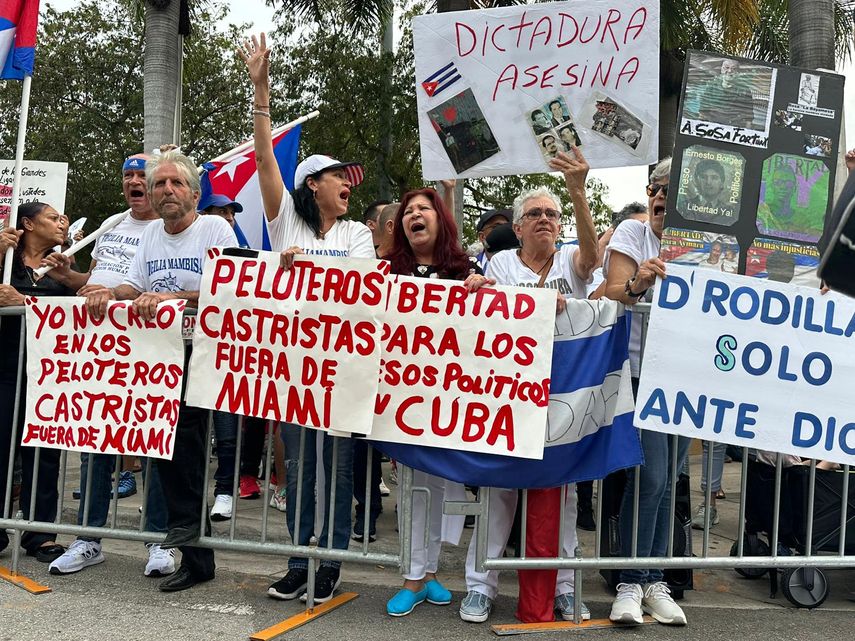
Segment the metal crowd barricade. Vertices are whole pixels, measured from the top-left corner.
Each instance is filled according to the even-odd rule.
[[[327,547],[320,547],[314,536],[308,545],[297,545],[291,542],[285,527],[274,536],[271,531],[277,524],[270,517],[270,489],[273,449],[273,429],[267,429],[263,479],[261,529],[256,537],[238,531],[241,507],[239,497],[240,462],[244,443],[242,425],[238,425],[235,447],[235,471],[231,486],[233,503],[233,511],[226,535],[204,534],[211,505],[208,500],[212,449],[213,415],[209,414],[206,439],[206,462],[204,476],[205,499],[200,507],[200,530],[203,534],[194,545],[213,549],[248,553],[306,557],[312,570],[318,561],[326,559],[343,562],[409,568],[411,530],[407,527],[401,528],[399,550],[395,553],[370,551],[368,531],[371,511],[371,467],[373,457],[381,455],[370,446],[368,449],[364,502],[366,517],[362,543],[357,548],[352,545],[347,549],[332,549],[333,527],[329,528]],[[66,486],[69,470],[81,463],[77,452],[62,451],[58,483],[58,501],[55,521],[47,522],[24,518],[20,509],[11,514],[15,460],[15,456],[9,456],[9,465],[5,478],[5,498],[0,515],[0,528],[11,530],[10,545],[12,551],[11,568],[13,575],[17,575],[20,562],[21,536],[24,531],[152,543],[161,543],[167,535],[145,530],[150,484],[146,482],[139,511],[139,523],[135,528],[122,527],[119,522],[119,472],[122,468],[120,455],[115,456],[109,521],[102,527],[77,525],[77,509],[64,517]],[[410,523],[412,511],[412,488],[412,470],[399,465],[400,496],[398,506],[402,523]],[[16,389],[20,390],[24,369],[26,336],[24,307],[0,308],[0,323],[3,317],[17,315],[22,316]],[[298,462],[295,515],[295,533],[300,531],[304,459],[302,447],[308,434],[316,431],[301,427],[301,449]],[[0,445],[16,453],[21,447],[18,426],[23,409],[19,393],[15,397],[10,441]],[[334,522],[339,439],[333,441],[330,501],[326,508],[330,525]],[[91,504],[93,465],[90,455],[82,498],[85,502],[81,520],[88,523]],[[29,514],[34,514],[41,449],[36,447]],[[312,609],[314,596],[314,572],[310,570],[307,600],[307,608]],[[146,479],[150,478],[152,459],[145,458]],[[188,310],[188,316],[194,315],[196,310]],[[284,525],[284,513],[279,522]],[[73,463],[68,462],[71,453]]]
[[[569,569],[574,572],[576,596],[575,622],[581,622],[582,572],[592,570],[645,568],[738,569],[747,572],[771,567],[775,579],[778,569],[785,569],[783,576],[796,598],[793,603],[813,607],[825,599],[815,591],[828,588],[818,568],[837,568],[855,564],[855,556],[847,550],[849,466],[843,467],[839,525],[817,543],[814,528],[814,492],[817,485],[816,463],[809,465],[804,545],[800,556],[780,554],[778,548],[783,469],[782,457],[778,456],[774,472],[773,513],[768,554],[746,549],[746,499],[749,459],[749,451],[743,449],[737,531],[732,556],[712,554],[710,547],[711,515],[707,509],[698,555],[674,556],[675,522],[678,471],[676,457],[671,460],[671,492],[668,552],[665,558],[640,557],[637,553],[637,520],[640,487],[636,482],[633,497],[633,538],[629,557],[610,556],[601,546],[600,529],[603,523],[603,480],[596,481],[596,531],[593,549],[577,549],[569,556],[563,552],[565,501],[560,502],[559,556],[552,558],[532,558],[525,555],[527,491],[522,492],[521,556],[517,558],[488,558],[487,551],[490,492],[482,491],[474,502],[444,502],[444,513],[476,516],[476,566],[477,570]],[[409,568],[412,536],[427,536],[427,532],[411,532],[413,492],[430,492],[427,488],[413,487],[412,470],[400,466],[400,529],[398,554],[369,551],[369,518],[364,519],[363,543],[348,550],[332,549],[332,527],[327,542],[329,547],[319,547],[315,538],[309,545],[293,545],[285,530],[273,532],[278,523],[269,516],[270,485],[273,430],[267,430],[261,524],[259,536],[248,536],[239,530],[239,517],[244,508],[239,500],[239,463],[244,444],[240,427],[236,434],[235,473],[232,482],[233,511],[227,534],[202,536],[196,544],[212,549],[310,558],[310,568],[323,559],[346,562]],[[52,522],[39,522],[10,514],[15,461],[11,457],[5,480],[6,491],[0,527],[12,530],[12,572],[18,573],[21,532],[28,531],[156,543],[163,541],[166,535],[143,530],[148,504],[148,486],[143,494],[139,523],[134,528],[122,527],[118,519],[118,474],[113,478],[110,521],[103,527],[78,526],[76,516],[63,519],[64,498],[69,467],[68,452],[61,453],[59,495],[56,519]],[[371,461],[378,453],[369,448],[364,499],[366,518],[371,512]],[[330,523],[335,521],[335,485],[338,449],[334,446],[330,504],[326,506]],[[299,532],[304,461],[300,447],[295,530]],[[11,440],[1,446],[17,449],[20,398],[16,395]],[[204,533],[208,507],[209,464],[205,466],[206,499],[200,509],[200,528]],[[93,465],[88,465],[83,522],[88,520]],[[314,573],[310,571],[307,607],[312,609],[314,594]],[[23,308],[0,308],[0,318],[23,313]],[[38,481],[40,450],[36,449],[33,476],[33,489]],[[208,423],[206,460],[211,459],[212,423]],[[835,538],[839,538],[836,552],[821,555]],[[19,349],[22,357],[26,333],[22,322]],[[712,447],[704,464],[709,474],[712,468]],[[710,504],[712,483],[706,484],[705,503]],[[646,315],[650,305],[637,304],[635,311]],[[24,359],[19,358],[17,379],[20,386]],[[672,436],[672,449],[676,450],[678,436]],[[35,504],[35,492],[29,506],[32,515]],[[300,446],[309,432],[303,427]],[[121,469],[121,458],[116,456],[116,469]],[[642,342],[647,332],[644,320]],[[149,470],[152,462],[149,458],[145,463]],[[564,491],[576,491],[568,485]]]
[[[481,526],[489,522],[490,493],[482,491],[474,502],[445,502],[444,513],[473,515],[477,518],[475,566],[477,571],[502,570],[569,569],[575,571],[575,623],[581,623],[580,604],[583,600],[581,573],[587,571],[657,568],[662,569],[734,569],[756,577],[768,568],[773,585],[778,579],[778,569],[782,570],[780,580],[782,591],[793,604],[802,607],[818,607],[827,595],[828,585],[820,568],[839,568],[855,565],[855,549],[847,550],[849,466],[842,466],[839,525],[819,539],[825,550],[839,538],[836,550],[824,555],[818,554],[814,524],[814,512],[817,468],[814,460],[808,468],[808,489],[804,509],[806,517],[803,541],[796,556],[779,549],[779,527],[781,520],[782,475],[782,455],[776,455],[772,526],[769,533],[769,553],[746,549],[746,499],[750,450],[743,447],[740,475],[738,523],[735,541],[729,555],[714,555],[710,549],[711,511],[706,509],[700,549],[693,552],[691,546],[691,527],[687,523],[689,548],[685,556],[674,556],[675,531],[678,473],[676,456],[670,457],[671,473],[668,548],[666,557],[640,557],[637,552],[637,542],[640,484],[634,483],[631,553],[628,557],[613,556],[601,548],[601,528],[607,525],[603,516],[603,480],[596,480],[595,539],[593,550],[576,550],[573,556],[565,555],[562,545],[564,531],[565,501],[561,501],[558,540],[559,557],[533,558],[526,555],[526,518],[528,491],[522,490],[522,516],[518,557],[489,558],[488,551],[489,528]],[[705,461],[708,482],[704,494],[705,505],[711,504],[713,451],[710,446]],[[650,303],[638,303],[633,310],[643,316],[642,335],[642,358],[650,307]],[[679,436],[669,436],[672,452],[676,452]],[[576,491],[574,486],[565,486],[564,491]],[[635,467],[635,479],[640,478]]]

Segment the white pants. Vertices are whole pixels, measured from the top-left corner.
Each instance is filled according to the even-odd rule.
[[[443,502],[446,498],[450,500],[465,500],[465,489],[461,484],[417,470],[413,468],[413,487],[427,487],[430,491],[430,504],[425,493],[420,491],[413,493],[412,501],[411,538],[411,560],[409,573],[401,574],[405,580],[420,581],[428,574],[437,573],[441,545],[443,541],[457,545],[462,532],[465,517],[443,515]],[[399,532],[406,526],[401,521],[401,512],[399,508]],[[428,520],[428,538],[425,542],[425,526]],[[401,486],[399,482],[399,507],[401,504]]]
[[[517,505],[517,490],[490,488],[490,504],[488,526],[487,558],[494,559],[503,557],[512,526]],[[478,573],[475,568],[475,561],[477,534],[477,525],[468,549],[465,567],[467,590],[479,592],[494,600],[498,593],[498,584],[499,574],[496,569]],[[568,485],[565,495],[564,536],[562,541],[563,555],[574,556],[578,541],[576,533],[577,503],[576,485]],[[555,595],[574,594],[574,570],[560,569],[557,578]],[[485,492],[488,487],[480,489]]]

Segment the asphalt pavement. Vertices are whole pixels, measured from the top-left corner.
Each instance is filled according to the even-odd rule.
[[[0,639],[19,641],[37,640],[142,639],[243,639],[304,609],[298,601],[282,602],[266,597],[266,588],[285,572],[285,557],[217,551],[217,579],[184,592],[167,594],[157,591],[159,580],[142,577],[147,552],[140,542],[104,541],[106,562],[70,576],[51,576],[44,565],[22,555],[20,573],[50,587],[52,592],[36,596],[0,580]],[[752,581],[740,577],[732,570],[695,570],[694,588],[682,602],[690,624],[684,629],[655,624],[628,629],[580,630],[537,634],[535,638],[547,640],[578,634],[599,638],[733,639],[762,635],[762,639],[824,639],[850,636],[855,604],[847,599],[855,587],[855,572],[846,569],[825,571],[830,585],[829,599],[817,610],[795,609],[781,594],[771,599],[768,578]],[[513,623],[517,589],[515,573],[502,574],[500,595],[488,624],[467,624],[458,619],[457,609],[464,594],[463,566],[470,530],[466,530],[461,547],[445,546],[441,560],[441,579],[456,594],[453,605],[445,607],[422,604],[409,616],[395,620],[385,614],[385,601],[401,586],[397,568],[350,563],[344,566],[342,590],[358,593],[358,598],[300,628],[285,634],[284,639],[383,639],[495,639],[489,624]],[[725,465],[724,488],[729,498],[719,503],[723,521],[711,532],[709,555],[727,555],[736,533],[739,465]],[[607,618],[612,596],[604,581],[594,572],[583,576],[583,598],[596,618]],[[378,542],[370,544],[372,551],[396,552],[394,493],[384,500],[384,512],[378,524]],[[237,502],[237,536],[258,537],[263,508],[260,500]],[[131,526],[138,522],[139,495],[119,501],[119,525]],[[270,508],[270,540],[287,541],[283,515]],[[72,522],[77,507],[70,494],[75,478],[68,478],[63,521]],[[580,531],[582,550],[593,552],[593,534]],[[215,535],[227,536],[230,523],[215,524]],[[0,553],[0,565],[10,566],[10,550]],[[693,502],[700,500],[697,482],[693,482]],[[693,545],[700,550],[700,532],[695,533]]]

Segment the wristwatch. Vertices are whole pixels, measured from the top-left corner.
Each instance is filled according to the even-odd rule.
[[[625,285],[625,294],[631,298],[637,299],[642,297],[646,293],[646,289],[640,292],[636,293],[632,292],[632,286],[636,280],[636,276],[634,276],[628,280]]]

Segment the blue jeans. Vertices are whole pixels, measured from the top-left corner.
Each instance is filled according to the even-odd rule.
[[[634,503],[635,469],[628,470],[628,478],[622,501],[619,521],[622,556],[630,557],[632,552],[632,529],[635,524],[637,528],[637,557],[663,557],[667,554],[670,516],[671,484],[671,457],[676,454],[678,475],[685,463],[691,439],[679,436],[676,452],[672,452],[672,435],[645,430],[641,430],[640,434],[645,463],[640,468],[638,519],[633,519]],[[661,569],[633,569],[621,571],[620,581],[624,583],[644,584],[662,581],[663,573]]]
[[[231,496],[235,471],[235,461],[238,420],[238,415],[217,411],[213,411],[213,426],[216,443],[217,469],[214,476],[215,482],[214,496],[225,494]]]
[[[88,520],[85,526],[102,527],[106,526],[112,491],[112,483],[111,479],[116,455],[95,454],[93,459],[92,482]],[[153,532],[167,532],[167,511],[156,460],[152,459],[150,479],[145,478],[145,459],[141,459],[143,463],[143,472],[144,482],[150,481],[146,511],[145,530]],[[86,453],[81,453],[80,484],[81,495],[78,512],[78,525],[84,525],[83,521],[86,497],[86,485],[90,455]],[[100,542],[100,538],[86,537],[78,537],[84,540]]]
[[[353,454],[352,439],[331,437],[316,430],[282,422],[280,432],[286,451],[287,486],[286,491],[286,521],[293,543],[300,545],[308,545],[313,534],[316,505],[315,495],[317,460],[316,442],[318,437],[323,438],[323,461],[324,465],[326,506],[323,527],[318,547],[327,547],[330,529],[329,517],[333,443],[337,441],[337,474],[335,492],[335,512],[332,527],[332,548],[337,549],[348,549],[351,526],[351,509],[353,493]],[[295,526],[301,431],[305,431],[305,441],[303,449],[303,466],[300,513],[300,532],[295,536]],[[290,557],[288,564],[289,569],[308,569],[308,559],[301,557]],[[338,568],[342,564],[338,561],[322,560],[320,565]]]
[[[721,489],[721,484],[723,473],[724,460],[726,455],[727,444],[715,442],[703,441],[703,455],[701,459],[701,490],[706,492],[707,484],[707,464],[710,445],[713,449],[712,460],[712,468],[711,491],[713,495]]]

